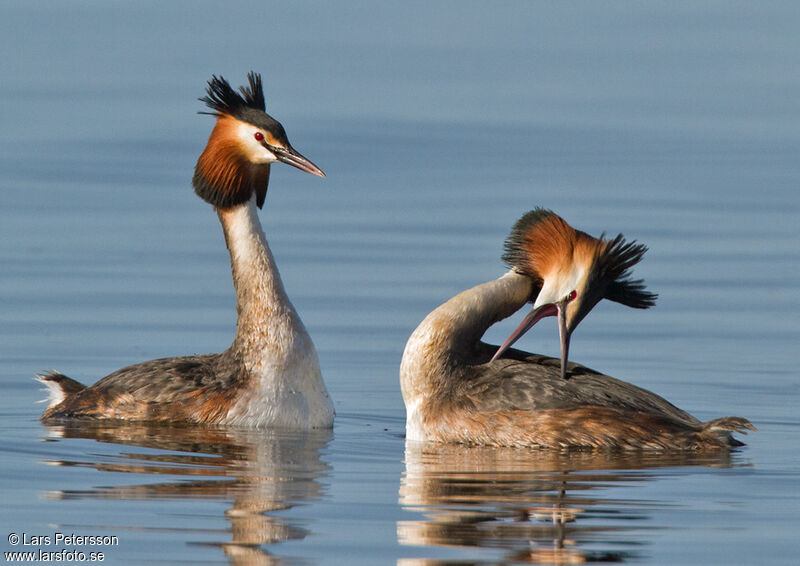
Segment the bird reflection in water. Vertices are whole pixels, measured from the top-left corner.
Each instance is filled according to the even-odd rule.
[[[452,445],[406,441],[406,468],[401,480],[399,503],[405,510],[423,514],[423,519],[399,521],[397,527],[398,542],[403,545],[474,549],[474,558],[457,560],[459,564],[496,563],[501,552],[500,562],[564,565],[595,562],[625,562],[641,558],[647,540],[641,533],[648,508],[653,508],[658,503],[609,498],[608,488],[656,479],[655,468],[686,466],[731,467],[736,456],[728,451],[659,453],[578,451],[559,452],[512,448]],[[397,562],[405,566],[452,564],[448,559],[408,559]]]
[[[204,544],[222,548],[231,564],[240,565],[271,564],[278,560],[263,547],[284,541],[304,539],[310,532],[288,520],[269,513],[291,508],[300,503],[322,498],[323,484],[319,481],[329,473],[329,466],[320,460],[320,454],[331,438],[331,431],[246,430],[106,422],[76,423],[49,427],[49,439],[77,438],[141,449],[137,450],[121,449],[117,452],[92,453],[93,461],[76,458],[52,460],[46,463],[62,466],[91,468],[104,472],[144,474],[148,478],[172,476],[164,482],[96,487],[86,490],[52,490],[46,495],[53,499],[78,499],[93,498],[125,501],[165,499],[197,499],[230,501],[231,505],[224,513],[229,523],[230,540],[207,542],[207,529],[202,529],[202,541],[187,540],[187,544]],[[142,528],[128,525],[119,528]]]

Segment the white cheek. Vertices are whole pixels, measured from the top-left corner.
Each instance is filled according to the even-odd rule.
[[[268,164],[277,161],[277,157],[271,152],[260,144],[256,143],[256,147],[252,151],[250,158],[253,163],[264,164]]]
[[[558,279],[554,277],[546,278],[534,304],[534,309],[546,304],[550,304],[558,302],[573,290],[579,290],[582,286],[582,282],[585,276],[585,270],[581,267],[576,267],[564,277]]]
[[[586,271],[582,267],[578,267],[572,271],[567,279],[566,286],[563,296],[574,290],[577,290],[583,287],[583,283],[586,276]]]
[[[254,137],[258,130],[250,125],[241,123],[237,131],[237,135],[241,141],[243,146],[246,150],[247,157],[252,163],[261,164],[267,164],[277,161],[277,157],[270,151],[266,148],[258,141]]]
[[[552,279],[546,279],[543,284],[541,289],[534,303],[534,308],[538,308],[543,305],[557,302],[560,298],[559,294],[560,292],[560,286]]]

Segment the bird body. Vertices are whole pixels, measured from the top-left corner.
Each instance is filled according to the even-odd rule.
[[[501,357],[493,357],[497,348],[481,341],[481,337],[491,325],[509,316],[537,297],[543,287],[540,275],[515,264],[504,276],[459,293],[429,314],[414,331],[407,342],[400,368],[400,382],[407,413],[406,435],[409,440],[504,446],[526,446],[546,448],[679,449],[717,448],[738,445],[731,432],[755,428],[745,419],[732,416],[703,423],[654,393],[579,365],[509,348]],[[588,291],[580,285],[567,285],[562,296]],[[629,282],[626,292],[641,291],[641,282]],[[564,370],[569,371],[569,379],[564,378]]]
[[[321,376],[317,355],[312,341],[286,293],[256,212],[266,195],[270,163],[279,160],[321,177],[323,172],[291,148],[280,124],[265,113],[260,78],[251,72],[250,87],[235,93],[223,79],[214,77],[209,84],[209,96],[202,99],[216,111],[217,123],[195,169],[194,185],[197,193],[216,208],[230,255],[238,315],[236,336],[230,348],[221,353],[158,359],[120,369],[88,387],[55,371],[38,376],[51,392],[50,404],[41,419],[92,418],[201,423],[259,427],[324,428],[332,426],[335,411]]]

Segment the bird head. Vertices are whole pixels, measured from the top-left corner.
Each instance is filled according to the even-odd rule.
[[[193,179],[193,185],[198,196],[218,208],[226,208],[247,202],[255,192],[257,206],[262,207],[267,192],[270,164],[277,161],[286,163],[313,175],[324,177],[324,173],[315,165],[292,147],[281,124],[266,112],[261,76],[251,71],[248,75],[248,84],[235,91],[224,78],[215,76],[208,82],[207,96],[200,98],[212,111],[200,113],[214,115],[217,120],[206,147],[198,159]]]
[[[648,308],[654,305],[658,295],[646,291],[643,280],[630,280],[630,271],[642,258],[647,249],[642,243],[627,242],[621,234],[607,240],[602,234],[599,239],[574,229],[555,213],[545,209],[537,208],[527,213],[517,221],[505,243],[504,261],[512,268],[536,281],[533,308],[500,348],[493,359],[497,358],[541,319],[550,316],[557,316],[561,347],[561,373],[565,378],[570,338],[574,330],[599,301],[606,299],[635,308]]]

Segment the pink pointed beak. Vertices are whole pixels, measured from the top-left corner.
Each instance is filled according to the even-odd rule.
[[[326,176],[322,170],[309,160],[291,147],[287,145],[286,148],[264,144],[276,157],[279,161],[293,166],[307,173],[320,177]]]
[[[540,320],[549,316],[556,316],[558,313],[557,305],[550,303],[531,310],[529,314],[525,317],[516,329],[509,336],[496,352],[491,361],[495,361],[519,339],[535,325]]]
[[[532,310],[523,320],[499,348],[491,360],[495,361],[539,321],[544,318],[551,316],[557,316],[561,350],[561,376],[566,379],[566,368],[568,357],[570,334],[567,329],[566,318],[566,303],[564,302],[546,304]]]

